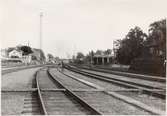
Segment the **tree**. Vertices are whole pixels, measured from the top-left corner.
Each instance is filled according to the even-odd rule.
[[[23,51],[23,55],[28,55],[34,52],[32,51],[31,47],[27,46],[22,46],[19,48]]]
[[[91,59],[91,55],[89,54],[87,54],[84,58],[84,63],[87,63],[85,64],[90,63]]]
[[[75,60],[76,56],[74,55],[72,55],[72,60]]]
[[[117,40],[113,42],[114,46],[114,48],[119,48],[120,46],[120,44],[122,40],[120,39]]]
[[[105,56],[106,55],[110,55],[112,52],[112,50],[110,49],[108,49],[104,51]]]
[[[32,56],[32,60],[37,60],[37,57],[33,55]]]
[[[76,63],[80,64],[84,62],[84,58],[85,58],[84,54],[82,52],[78,52],[74,61]]]
[[[102,55],[103,53],[103,51],[102,50],[98,50],[94,53],[97,55]]]
[[[160,38],[162,36],[162,39],[165,39],[166,37],[166,19],[165,19],[158,21],[154,22],[151,24],[150,25],[150,30],[149,28],[150,36],[152,35],[152,37],[156,37],[156,36]],[[162,35],[161,34],[162,32]]]
[[[54,57],[52,54],[48,53],[47,56],[49,61],[52,61]]]
[[[166,20],[164,19],[159,21],[154,22],[151,24],[150,25],[149,32],[149,36],[147,40],[148,43],[152,44],[157,45],[158,48],[157,49],[158,52],[162,51],[160,52],[162,52],[161,55],[164,60],[166,57]]]
[[[120,41],[120,45],[117,52],[116,57],[117,61],[122,64],[130,64],[133,59],[138,57],[140,56],[142,52],[143,44],[144,41],[147,36],[139,27],[134,27],[136,28],[130,29],[130,30],[124,39]]]
[[[81,59],[84,58],[84,54],[82,52],[78,52],[76,57],[77,59]]]
[[[7,50],[8,53],[14,50],[16,48],[12,47],[9,47]]]
[[[43,50],[39,49],[40,51],[40,59],[41,61],[45,61],[46,58],[44,53]]]

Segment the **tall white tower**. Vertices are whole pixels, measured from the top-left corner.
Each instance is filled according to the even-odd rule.
[[[42,24],[43,12],[40,12],[40,30],[39,34],[40,40],[40,48],[42,51]]]
[[[40,22],[39,33],[39,37],[40,43],[39,41],[40,45],[40,49],[42,50],[42,24],[43,12],[40,12]],[[40,59],[42,62],[42,57],[40,52]]]

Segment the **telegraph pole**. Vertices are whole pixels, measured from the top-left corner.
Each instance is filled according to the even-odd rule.
[[[42,24],[43,12],[40,12],[40,48],[42,51]]]
[[[39,30],[40,32],[39,33],[40,45],[40,50],[42,50],[42,25],[43,12],[40,12],[40,25]],[[40,53],[40,60],[42,60],[41,53],[42,51]]]
[[[30,45],[28,40],[28,42],[28,48]]]

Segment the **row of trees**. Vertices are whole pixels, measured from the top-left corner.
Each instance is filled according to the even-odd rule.
[[[148,55],[150,51],[152,49],[153,49],[153,53],[150,53],[151,54],[153,55],[148,57],[159,57],[164,61],[166,58],[166,19],[162,19],[164,20],[157,21],[150,24],[148,32],[150,33],[146,34],[141,28],[137,26],[129,30],[128,34],[122,39],[121,40],[117,40],[115,43],[117,47],[116,54],[116,59],[115,59],[118,63],[127,65],[131,64],[131,63],[134,59],[142,57],[146,54]],[[77,57],[73,56],[73,60],[78,63],[89,62],[91,61],[91,56],[98,55],[108,55],[112,53],[112,50],[110,49],[106,49],[108,50],[98,50],[89,52],[86,56],[82,52],[78,52],[76,56]],[[147,53],[144,52],[147,51]],[[155,52],[157,51],[158,53]],[[147,57],[146,55],[145,57]]]
[[[157,21],[151,24],[150,23],[149,29],[149,33],[148,35],[142,31],[139,27],[134,27],[136,28],[131,29],[125,37],[125,38],[121,40],[117,40],[117,46],[119,46],[116,55],[116,59],[119,63],[124,64],[129,64],[136,58],[141,57],[145,49],[146,49],[152,45],[153,47],[157,47],[158,51],[161,51],[161,56],[164,60],[166,57],[166,45],[165,47],[166,39],[166,21],[164,18],[163,20]]]

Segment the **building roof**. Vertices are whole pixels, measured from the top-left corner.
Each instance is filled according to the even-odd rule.
[[[92,57],[113,57],[113,55],[109,54],[111,55],[95,55]]]
[[[24,52],[21,50],[17,49],[14,49],[8,53],[15,51],[20,52]]]

